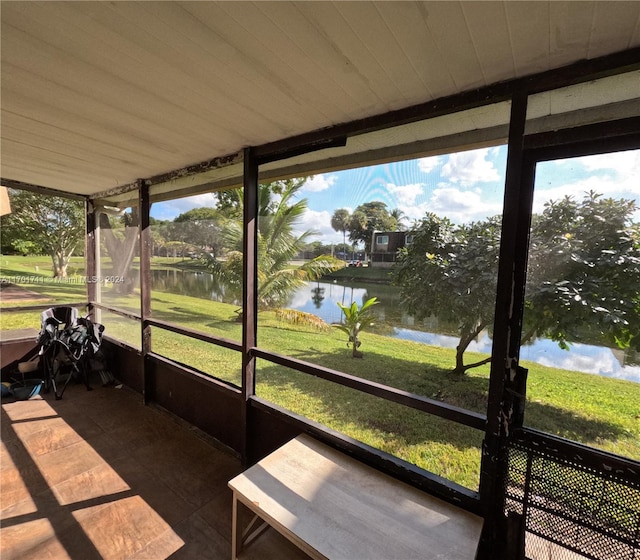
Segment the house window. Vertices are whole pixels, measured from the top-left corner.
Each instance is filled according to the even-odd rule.
[[[376,236],[376,244],[379,245],[387,245],[389,242],[389,236],[387,235],[380,235]]]
[[[413,243],[414,239],[414,235],[412,234],[407,234],[405,238],[405,245],[409,245]]]

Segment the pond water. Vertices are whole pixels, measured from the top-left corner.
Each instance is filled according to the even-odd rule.
[[[380,303],[374,307],[378,332],[393,337],[454,349],[458,342],[454,327],[441,324],[434,318],[419,322],[399,309],[399,293],[396,287],[383,284],[371,284],[367,283],[349,284],[322,281],[309,283],[295,292],[290,299],[288,307],[317,315],[329,324],[341,321],[342,313],[337,304],[349,305],[353,300],[359,304],[371,297],[377,297]],[[548,366],[640,382],[640,365],[630,363],[629,355],[622,350],[586,344],[572,343],[569,351],[560,349],[555,342],[545,339],[537,339],[533,343],[523,346],[520,353],[521,360],[528,360]],[[210,274],[175,270],[152,270],[153,288],[179,294],[221,301],[225,300],[223,287],[216,285]],[[490,354],[492,341],[485,331],[469,347],[469,351]]]

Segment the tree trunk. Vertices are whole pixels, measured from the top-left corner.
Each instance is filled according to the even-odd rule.
[[[60,266],[56,264],[54,264],[53,269],[53,277],[56,278],[66,278],[67,276],[67,266]]]
[[[464,365],[464,353],[470,344],[482,331],[487,325],[487,321],[483,321],[474,328],[463,332],[460,339],[459,343],[456,348],[456,365],[452,372],[453,374],[460,375],[464,375],[467,370],[489,362],[490,358],[472,364]]]
[[[461,342],[456,348],[456,363],[455,367],[452,371],[453,374],[460,375],[464,375],[466,371],[464,365],[464,352],[468,344],[463,347]]]
[[[358,338],[359,330],[356,328],[354,335],[352,337],[352,358],[363,358],[363,353],[357,349],[361,346],[361,343]]]
[[[53,278],[66,278],[69,260],[71,255],[67,256],[59,252],[57,252],[50,255],[52,259],[53,269]]]
[[[523,345],[533,338],[536,333],[537,329],[533,327],[523,335],[521,339],[521,345]]]

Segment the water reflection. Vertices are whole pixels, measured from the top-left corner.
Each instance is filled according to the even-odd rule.
[[[380,322],[393,324],[391,331],[386,334],[402,339],[448,348],[455,348],[460,340],[454,334],[454,326],[441,324],[435,317],[418,322],[411,316],[399,310],[399,295],[396,289],[387,285],[366,284],[361,287],[316,282],[308,287],[299,290],[293,297],[290,305],[294,308],[318,315],[329,323],[341,321],[341,313],[336,303],[348,304],[355,300],[359,305],[369,297],[377,296],[381,303],[373,308]],[[521,347],[520,359],[551,367],[588,373],[640,382],[640,365],[629,364],[627,354],[622,350],[578,343],[571,343],[569,351],[560,349],[556,342],[546,339],[537,339],[531,343]],[[486,354],[490,354],[492,345],[491,339],[485,331],[468,347],[468,351]],[[311,286],[324,288],[325,300],[320,308],[315,308],[312,295],[313,290]],[[439,330],[441,332],[431,332],[427,329]]]
[[[176,294],[235,304],[239,304],[239,300],[229,296],[225,287],[215,280],[212,274],[200,271],[191,271],[175,269],[154,269],[151,271],[152,281],[152,290],[164,291]]]
[[[376,312],[378,333],[399,338],[454,349],[458,343],[454,325],[446,325],[434,318],[419,322],[399,309],[399,294],[397,288],[388,285],[363,283],[352,285],[333,282],[312,282],[296,291],[290,298],[288,307],[317,315],[329,324],[340,322],[343,315],[336,303],[347,305],[354,301],[360,304],[370,297],[377,297],[380,303],[372,309]],[[521,360],[530,361],[553,367],[640,382],[640,366],[629,362],[629,356],[620,350],[578,343],[571,344],[569,351],[560,349],[555,342],[545,339],[539,339],[521,348]],[[196,272],[156,270],[153,274],[153,289],[225,302],[224,288],[216,284],[210,274]],[[467,351],[490,354],[492,341],[485,331],[469,347]]]
[[[618,349],[575,343],[571,343],[569,351],[560,349],[556,342],[546,339],[537,339],[534,343],[521,347],[520,359],[524,361],[530,361],[551,367],[594,374],[640,382],[640,366],[625,364],[625,352]],[[457,337],[403,328],[394,328],[395,335],[399,338],[449,348],[455,348],[458,343]],[[468,351],[489,354],[491,350],[492,340],[484,333],[468,346]]]

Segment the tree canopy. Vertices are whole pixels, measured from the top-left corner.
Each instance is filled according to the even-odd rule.
[[[395,280],[401,287],[401,304],[419,320],[433,315],[440,320],[457,325],[460,340],[456,350],[456,365],[454,371],[459,374],[488,360],[467,365],[463,363],[464,352],[472,341],[493,322],[500,235],[500,221],[497,216],[480,222],[457,226],[445,218],[429,213],[416,225],[412,244],[401,250],[395,269]]]
[[[190,210],[179,215],[173,220],[172,231],[172,240],[180,241],[191,244],[197,247],[202,251],[211,252],[216,254],[222,249],[221,236],[223,217],[218,209],[210,207],[198,207]]]
[[[637,207],[633,201],[608,199],[591,191],[579,203],[571,197],[547,203],[541,215],[533,215],[527,281],[523,343],[535,336],[550,337],[565,349],[571,341],[587,340],[593,343],[612,343],[620,347],[640,346],[640,228],[631,221]],[[500,231],[501,225],[498,217],[466,225],[453,225],[448,219],[429,214],[416,225],[413,243],[400,252],[394,278],[401,288],[402,305],[420,319],[431,316],[457,324],[459,341],[454,372],[461,373],[484,362],[464,364],[463,355],[471,341],[483,330],[491,326],[494,312]]]
[[[530,253],[527,281],[527,309],[525,315],[525,341],[536,335],[551,338],[564,347],[572,340],[590,340],[612,344],[623,348],[631,345],[640,349],[640,225],[632,222],[637,206],[633,200],[605,198],[594,192],[588,192],[580,203],[569,197],[547,203],[542,214],[533,217]]]
[[[83,251],[85,230],[84,207],[82,202],[64,198],[44,195],[22,190],[9,189],[9,193],[12,213],[2,217],[2,228],[3,246],[8,243],[14,251],[22,252],[28,247],[34,251],[42,251],[52,258],[53,277],[66,277],[69,261],[74,252]]]
[[[385,203],[380,201],[373,201],[362,204],[356,208],[351,216],[349,227],[349,240],[355,243],[362,242],[365,248],[365,253],[370,252],[373,233],[376,231],[395,231],[397,224],[397,220],[389,212]]]

